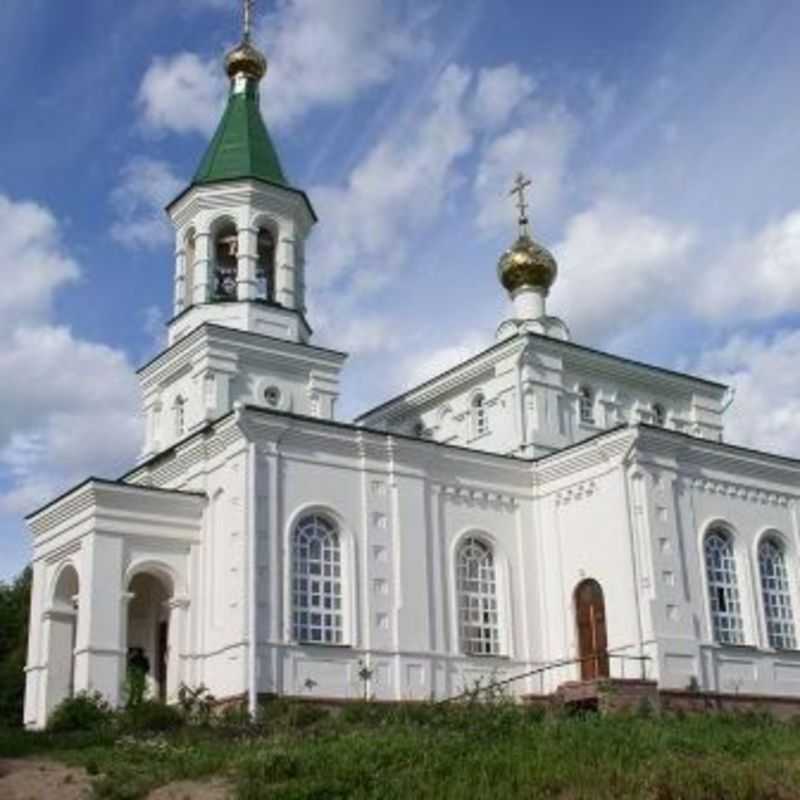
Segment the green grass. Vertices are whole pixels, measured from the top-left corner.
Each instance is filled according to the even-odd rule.
[[[134,800],[168,781],[222,776],[229,781],[239,800],[366,798],[562,798],[566,800],[615,798],[754,800],[758,798],[777,800],[800,797],[800,726],[759,716],[672,716],[638,715],[545,716],[514,706],[409,706],[394,708],[365,703],[334,714],[309,705],[275,702],[268,705],[259,724],[217,724],[210,727],[190,726],[159,734],[121,734],[112,727],[93,733],[53,734],[0,733],[0,755],[44,755],[87,767],[95,777],[95,797],[111,800]]]

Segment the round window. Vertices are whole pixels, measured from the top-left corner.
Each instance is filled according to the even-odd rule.
[[[264,398],[267,405],[274,408],[279,406],[281,399],[281,392],[277,387],[271,386],[266,389],[264,393]]]

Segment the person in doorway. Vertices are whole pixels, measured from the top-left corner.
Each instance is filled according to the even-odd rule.
[[[127,677],[127,704],[128,708],[138,706],[144,699],[147,683],[147,676],[150,670],[150,663],[142,647],[131,647],[128,654]]]

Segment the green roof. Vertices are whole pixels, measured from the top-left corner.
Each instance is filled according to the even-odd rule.
[[[249,82],[244,92],[231,93],[222,119],[193,179],[193,184],[203,184],[239,178],[255,178],[290,188],[260,112],[258,100],[258,85],[254,82]]]

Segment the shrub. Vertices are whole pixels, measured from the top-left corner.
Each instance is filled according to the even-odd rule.
[[[178,692],[178,705],[186,721],[196,724],[204,725],[210,722],[216,700],[206,686],[202,684],[195,688],[190,687],[182,683]]]
[[[122,718],[123,727],[134,732],[163,732],[177,729],[184,723],[184,719],[178,708],[153,700],[142,700],[136,705],[126,710]]]
[[[48,721],[48,729],[55,732],[77,731],[84,730],[95,730],[109,724],[113,717],[111,708],[100,692],[90,693],[83,691],[62,701],[52,712]]]

